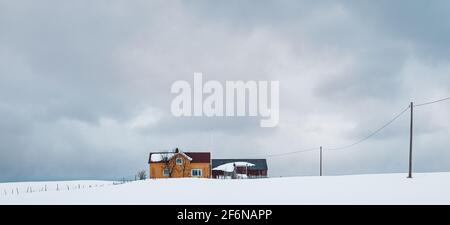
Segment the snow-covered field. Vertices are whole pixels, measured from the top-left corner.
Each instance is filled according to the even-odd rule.
[[[9,190],[8,192],[17,187],[25,188],[25,194],[22,190],[19,194],[9,193],[0,195],[0,204],[217,204],[221,205],[234,204],[368,204],[450,204],[450,173],[417,173],[413,179],[406,179],[406,174],[388,174],[366,175],[311,177],[272,178],[253,180],[222,180],[200,179],[168,179],[139,181],[118,185],[111,185],[113,182],[98,181],[44,182],[26,183],[6,183],[0,184],[0,191]],[[26,193],[26,186],[42,187],[47,184],[47,189],[57,183],[63,186],[58,190],[36,191],[32,193]],[[84,184],[85,188],[76,188],[79,184]],[[70,186],[67,191],[66,184]],[[90,185],[90,189],[85,187]],[[74,186],[71,190],[70,185]]]

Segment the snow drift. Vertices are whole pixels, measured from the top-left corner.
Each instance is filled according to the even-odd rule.
[[[140,181],[117,185],[108,185],[92,188],[27,193],[0,195],[0,204],[226,204],[248,204],[252,205],[263,204],[409,204],[450,204],[450,173],[424,173],[415,175],[414,179],[406,179],[406,174],[388,174],[366,175],[310,177],[270,178],[265,179],[243,180],[181,179],[165,179]],[[0,184],[0,191],[22,185],[20,183]]]

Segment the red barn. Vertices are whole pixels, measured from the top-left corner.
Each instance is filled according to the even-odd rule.
[[[266,178],[268,173],[268,169],[266,159],[212,159],[212,178],[217,179],[243,179]]]

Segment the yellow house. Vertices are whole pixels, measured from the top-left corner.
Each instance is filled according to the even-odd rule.
[[[175,152],[158,152],[150,153],[149,160],[149,170],[150,178],[154,179],[157,178],[179,178],[186,177],[211,178],[211,154],[208,152],[183,152],[176,149]]]

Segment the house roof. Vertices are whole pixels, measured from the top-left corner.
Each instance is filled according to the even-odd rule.
[[[228,163],[239,162],[246,162],[256,165],[254,166],[248,167],[248,170],[267,170],[268,168],[266,159],[212,159],[212,168],[216,168],[220,166]]]
[[[162,152],[160,153],[151,153],[149,158],[149,162],[161,162],[163,161],[172,159],[174,156],[179,154],[183,156],[189,160],[190,161],[192,161],[192,158],[186,155],[185,153],[181,152],[177,153],[173,152]]]
[[[209,152],[183,152],[187,155],[192,158],[191,163],[210,163],[211,161],[211,153]]]
[[[169,160],[173,157],[178,154],[182,155],[193,163],[210,163],[211,158],[209,152],[177,152],[179,153],[173,152],[153,152],[149,154],[149,159],[148,163],[154,162],[152,163],[163,162],[165,158]]]

